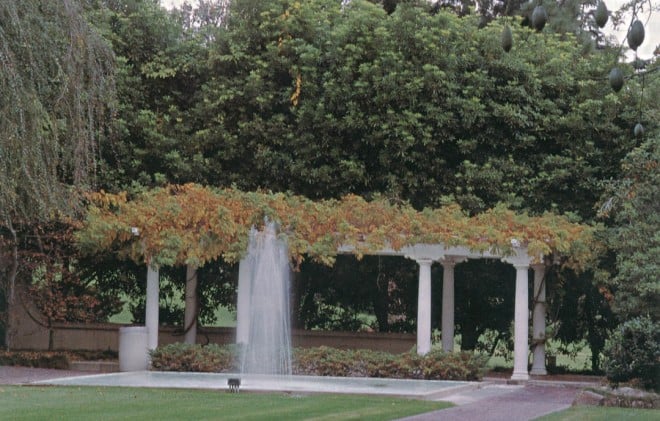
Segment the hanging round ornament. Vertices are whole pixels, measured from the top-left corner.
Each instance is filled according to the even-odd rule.
[[[609,74],[609,82],[611,87],[615,92],[619,92],[623,86],[624,82],[624,77],[622,71],[618,67],[614,67]]]
[[[598,27],[603,28],[606,24],[609,18],[609,12],[606,5],[603,1],[600,1],[597,6],[595,13],[595,21],[598,26]]]
[[[507,25],[505,25],[502,32],[501,39],[501,45],[502,47],[505,52],[509,52],[512,48],[513,42],[512,33],[510,27]]]
[[[643,43],[645,36],[645,30],[643,24],[637,19],[631,26],[627,36],[627,40],[630,48],[636,51],[639,46]]]
[[[548,14],[543,6],[539,5],[534,8],[531,18],[532,25],[537,31],[541,31],[544,27],[546,23],[548,18]]]

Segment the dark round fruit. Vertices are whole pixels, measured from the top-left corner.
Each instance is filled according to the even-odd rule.
[[[645,30],[643,24],[637,19],[632,25],[629,32],[627,37],[628,43],[631,48],[636,51],[639,46],[643,43],[645,36]]]
[[[619,92],[621,89],[624,83],[624,77],[622,72],[617,66],[610,71],[609,76],[609,81],[612,88],[615,92]]]
[[[501,41],[501,45],[503,49],[505,52],[509,52],[512,48],[513,42],[512,33],[510,27],[507,25],[505,25],[502,32]]]
[[[607,22],[609,17],[609,13],[607,8],[604,2],[600,1],[597,6],[595,13],[595,20],[597,25],[601,28],[605,26]]]
[[[532,14],[531,21],[532,25],[537,31],[541,31],[544,27],[547,21],[548,17],[546,10],[543,6],[536,6]]]

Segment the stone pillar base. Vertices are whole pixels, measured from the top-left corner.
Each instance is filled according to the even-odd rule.
[[[519,373],[514,372],[511,378],[511,380],[525,381],[529,380],[529,374],[525,372]]]

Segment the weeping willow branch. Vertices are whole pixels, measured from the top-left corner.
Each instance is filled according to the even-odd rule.
[[[76,201],[71,198],[72,191],[93,185],[96,159],[113,103],[114,82],[113,75],[114,59],[111,49],[86,21],[78,0],[34,0],[12,1],[0,0],[0,88],[4,94],[0,97],[0,219],[0,227],[13,219],[44,219],[56,212],[69,212]]]

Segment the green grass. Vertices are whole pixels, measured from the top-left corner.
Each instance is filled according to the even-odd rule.
[[[591,365],[590,360],[591,356],[589,350],[581,352],[574,358],[561,354],[556,354],[557,367],[563,367],[570,371],[577,372],[589,369]],[[492,369],[498,367],[509,368],[513,368],[513,361],[510,359],[508,360],[500,356],[492,356],[488,362],[488,367]],[[531,356],[530,361],[531,363]]]
[[[225,391],[97,387],[58,387],[6,386],[0,388],[0,419],[23,420],[113,420],[136,419],[178,420],[183,419],[208,420],[388,420],[448,407],[450,403],[367,396],[317,394],[313,395],[243,393],[231,395]]]
[[[555,355],[557,367],[562,367],[572,372],[588,371],[591,367],[591,351],[585,344],[577,344],[573,346],[576,348],[574,356],[564,354],[559,352],[555,343],[550,342],[546,351],[546,354]],[[513,368],[513,363],[512,356],[508,360],[501,356],[494,356],[489,359],[488,366],[490,369],[498,367]]]
[[[216,327],[236,327],[236,319],[235,312],[230,311],[227,307],[218,307],[215,312],[216,321],[209,326]],[[132,316],[129,308],[129,304],[125,303],[121,312],[110,317],[109,322],[113,323],[128,324],[132,324]]]
[[[232,311],[225,307],[218,307],[215,312],[216,321],[212,326],[223,327],[236,327],[236,313]]]
[[[580,406],[578,407],[572,407],[566,410],[551,414],[537,419],[537,421],[613,421],[624,420],[647,421],[655,421],[660,420],[660,410],[644,409],[620,408],[589,406]]]
[[[111,323],[129,324],[132,323],[132,316],[130,311],[129,310],[128,304],[125,303],[123,307],[121,312],[110,317],[108,321]]]

